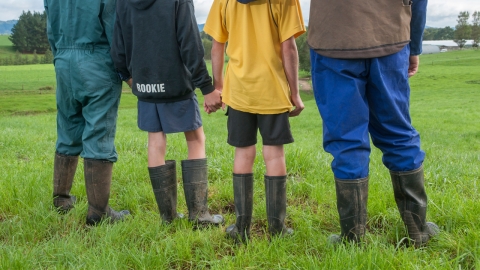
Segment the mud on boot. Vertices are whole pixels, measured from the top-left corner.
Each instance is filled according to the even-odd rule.
[[[176,162],[173,160],[167,160],[164,165],[153,167],[148,168],[153,191],[155,196],[156,201],[160,214],[162,221],[168,224],[172,222],[176,218],[182,218],[184,215],[177,213],[177,187],[176,166]]]
[[[116,211],[109,207],[108,204],[110,193],[111,180],[112,176],[113,163],[105,160],[84,159],[84,173],[88,204],[88,211],[86,221],[87,225],[96,225],[106,218],[111,223],[123,220],[125,216],[130,214],[129,210]]]
[[[234,239],[237,243],[241,242],[246,243],[248,240],[250,233],[250,227],[252,218],[253,206],[253,174],[235,174],[234,172],[233,177],[234,203],[236,218],[236,223],[231,225],[227,227],[226,232],[228,237]]]
[[[407,228],[408,234],[412,244],[416,247],[424,246],[430,239],[432,237],[438,234],[440,230],[436,224],[432,222],[426,222],[427,202],[427,197],[424,186],[424,176],[423,165],[414,170],[401,172],[390,171],[391,178],[394,191],[395,200],[401,216],[404,223]]]
[[[264,178],[266,194],[266,207],[268,226],[268,230],[271,236],[285,236],[293,234],[293,229],[286,227],[284,222],[286,215],[286,176],[266,176],[265,174]]]
[[[194,159],[190,160],[182,160],[181,164],[182,166],[182,171],[183,185],[187,207],[189,212],[189,219],[194,225],[194,229],[207,227],[211,225],[219,226],[224,223],[224,219],[222,215],[211,215],[209,212],[207,203],[208,197],[208,189],[207,166],[207,159]]]
[[[337,245],[346,242],[344,241],[350,242],[359,243],[365,234],[367,218],[368,185],[368,177],[365,178],[348,180],[340,179],[335,178],[336,193],[337,199],[337,209],[339,214],[341,231],[341,235],[332,235],[328,238],[328,242],[333,245]]]
[[[70,156],[62,154],[55,152],[54,164],[53,187],[53,202],[54,206],[60,214],[64,214],[73,208],[76,201],[76,197],[70,194],[78,162],[78,156]]]

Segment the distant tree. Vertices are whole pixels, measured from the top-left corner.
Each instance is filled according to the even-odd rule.
[[[12,33],[9,38],[10,40],[16,48],[18,50],[22,52],[27,52],[31,53],[35,50],[39,53],[45,52],[49,47],[48,40],[46,34],[46,12],[41,13],[39,12],[35,12],[31,13],[30,11],[27,12],[23,11],[17,23],[12,27]]]
[[[456,28],[454,36],[454,42],[461,48],[465,47],[466,41],[466,40],[470,38],[471,34],[471,27],[468,23],[469,17],[470,15],[468,11],[461,11],[458,16]]]
[[[305,33],[299,37],[295,39],[297,47],[299,60],[299,69],[301,70],[310,71],[311,69],[310,56],[310,52],[309,47],[307,41],[307,33]]]
[[[34,50],[33,55],[32,64],[38,64],[39,62],[38,54],[37,54],[36,50]]]
[[[423,40],[435,40],[435,36],[436,34],[439,30],[439,28],[435,28],[429,27],[431,28],[425,28],[424,31],[423,36]]]
[[[48,48],[44,55],[42,63],[43,62],[45,64],[51,64],[53,63],[53,59],[54,59],[52,51],[49,49]]]
[[[452,28],[448,26],[447,27],[438,29],[438,30],[434,37],[434,40],[453,40],[454,38],[454,34],[455,30]]]
[[[473,22],[471,29],[471,35],[473,42],[472,46],[477,48],[479,47],[480,39],[480,12],[478,11],[476,11],[472,14]]]
[[[207,32],[202,31],[200,34],[202,41],[203,39],[207,39],[211,41],[214,39],[209,35],[205,33]]]
[[[212,59],[211,58],[212,42],[212,41],[206,38],[202,39],[202,41],[204,49],[204,58],[208,60]]]
[[[22,63],[22,58],[20,52],[17,50],[15,54],[14,61],[13,60],[13,65],[21,65]]]

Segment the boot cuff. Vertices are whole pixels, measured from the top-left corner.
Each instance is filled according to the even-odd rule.
[[[183,169],[196,168],[200,167],[204,167],[207,166],[207,159],[205,158],[201,159],[199,159],[183,160],[181,161],[181,165]]]
[[[391,176],[392,175],[399,176],[415,174],[423,170],[423,163],[419,168],[409,171],[390,171]]]
[[[355,179],[344,179],[336,178],[335,176],[335,181],[340,184],[358,184],[366,182],[368,182],[369,177],[367,175],[367,177]]]
[[[233,177],[239,178],[252,177],[253,175],[253,173],[239,174],[233,173],[233,175],[232,173]]]

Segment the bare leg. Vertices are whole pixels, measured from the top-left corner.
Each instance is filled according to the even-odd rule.
[[[148,167],[157,167],[163,165],[165,165],[165,161],[166,145],[167,139],[165,133],[161,132],[149,132],[148,135]]]
[[[266,175],[271,176],[286,176],[286,165],[285,160],[284,149],[283,145],[263,145],[263,154],[264,160],[266,167]]]
[[[201,127],[193,131],[190,131],[184,132],[185,137],[187,142],[188,152],[188,159],[201,159],[206,158],[205,149],[205,136],[204,134],[203,127]]]
[[[236,174],[245,174],[252,173],[253,171],[253,166],[256,154],[256,149],[255,145],[251,145],[253,146],[241,147],[236,147],[235,150],[234,166],[233,171]]]

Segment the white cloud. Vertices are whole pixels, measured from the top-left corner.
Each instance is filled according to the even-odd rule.
[[[1,0],[0,5],[0,21],[12,20],[16,20],[19,18],[23,11],[29,11],[33,12],[35,11],[39,12],[43,12],[44,8],[42,0]]]

